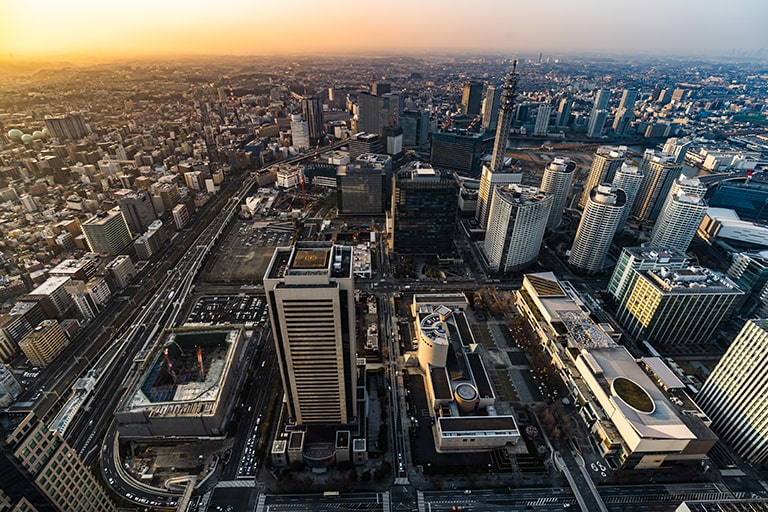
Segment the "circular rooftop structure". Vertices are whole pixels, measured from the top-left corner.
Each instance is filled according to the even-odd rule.
[[[630,379],[623,377],[616,377],[611,384],[611,388],[612,394],[620,399],[627,405],[638,412],[646,414],[652,414],[655,410],[655,403],[646,390]]]
[[[474,410],[479,400],[479,393],[476,387],[469,383],[465,382],[458,384],[454,392],[454,395],[459,408],[463,412],[468,413]]]

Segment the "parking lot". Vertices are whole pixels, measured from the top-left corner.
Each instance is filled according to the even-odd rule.
[[[251,283],[260,283],[276,247],[292,245],[294,236],[294,231],[281,231],[250,220],[239,219],[232,222],[225,233],[222,240],[217,246],[202,274],[203,281],[214,283],[228,283],[232,282]]]
[[[264,299],[257,296],[244,294],[224,296],[204,296],[199,298],[188,315],[188,322],[195,323],[222,324],[240,324],[248,326],[257,325],[263,325],[266,321],[266,305]]]

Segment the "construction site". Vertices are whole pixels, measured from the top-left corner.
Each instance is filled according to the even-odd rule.
[[[240,354],[243,349],[243,334],[241,329],[232,327],[220,328],[183,327],[164,332],[148,360],[149,364],[135,386],[126,395],[115,414],[121,438],[139,440],[172,435],[180,437],[223,436],[225,432],[226,410],[238,378],[239,366],[246,364]]]

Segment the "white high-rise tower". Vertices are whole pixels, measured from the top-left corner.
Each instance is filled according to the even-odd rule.
[[[664,204],[651,234],[651,245],[675,247],[685,253],[707,211],[707,205],[702,196],[706,190],[706,186],[700,184],[698,178],[688,179],[681,175],[674,183],[669,195]]]
[[[622,230],[631,211],[632,206],[637,197],[638,191],[643,179],[643,174],[637,166],[623,163],[621,167],[617,170],[612,182],[614,187],[624,190],[627,198],[625,207],[622,214],[617,230],[618,231]]]
[[[512,271],[520,270],[531,264],[538,255],[553,202],[553,195],[541,193],[536,187],[509,185],[496,188],[491,207],[484,246],[491,270]]]
[[[553,202],[549,217],[547,224],[547,229],[554,229],[559,226],[562,220],[562,215],[567,199],[568,192],[571,184],[576,164],[568,158],[561,157],[557,157],[545,167],[541,185],[541,191],[553,195]]]
[[[626,203],[626,195],[624,191],[607,184],[601,184],[592,189],[578,228],[576,234],[569,259],[569,264],[580,269],[590,272],[598,272],[603,269],[606,257]]]

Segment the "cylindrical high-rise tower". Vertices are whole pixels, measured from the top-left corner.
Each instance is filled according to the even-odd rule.
[[[577,268],[590,272],[598,272],[603,269],[604,261],[619,222],[626,203],[626,195],[624,191],[607,184],[602,184],[593,188],[590,192],[589,198],[576,234],[569,259],[569,264]]]
[[[547,224],[547,229],[553,229],[560,225],[562,218],[563,209],[567,200],[567,196],[576,166],[576,164],[568,158],[561,157],[557,157],[545,167],[541,185],[541,191],[553,195],[553,202],[549,217]]]
[[[626,195],[626,205],[623,211],[617,230],[618,231],[623,229],[627,218],[631,212],[632,205],[637,197],[638,191],[643,179],[643,175],[637,166],[623,163],[621,167],[617,170],[612,182],[612,186],[624,190]]]
[[[490,210],[489,219],[484,246],[489,262],[489,266],[492,270],[511,271],[519,270],[531,264],[538,255],[553,201],[552,195],[542,193],[534,187],[515,185],[508,185],[496,188]]]
[[[700,195],[688,194],[682,190],[678,190],[667,199],[651,234],[651,245],[673,247],[685,252],[690,244],[707,211],[707,205]]]
[[[609,183],[613,180],[615,173],[621,166],[624,161],[626,147],[606,146],[599,146],[593,156],[593,162],[588,175],[579,205],[583,209],[586,205],[592,189],[600,183]]]
[[[656,220],[661,210],[664,201],[669,193],[673,183],[682,170],[682,165],[676,163],[675,156],[649,149],[645,151],[641,171],[645,175],[631,213],[642,220]]]

